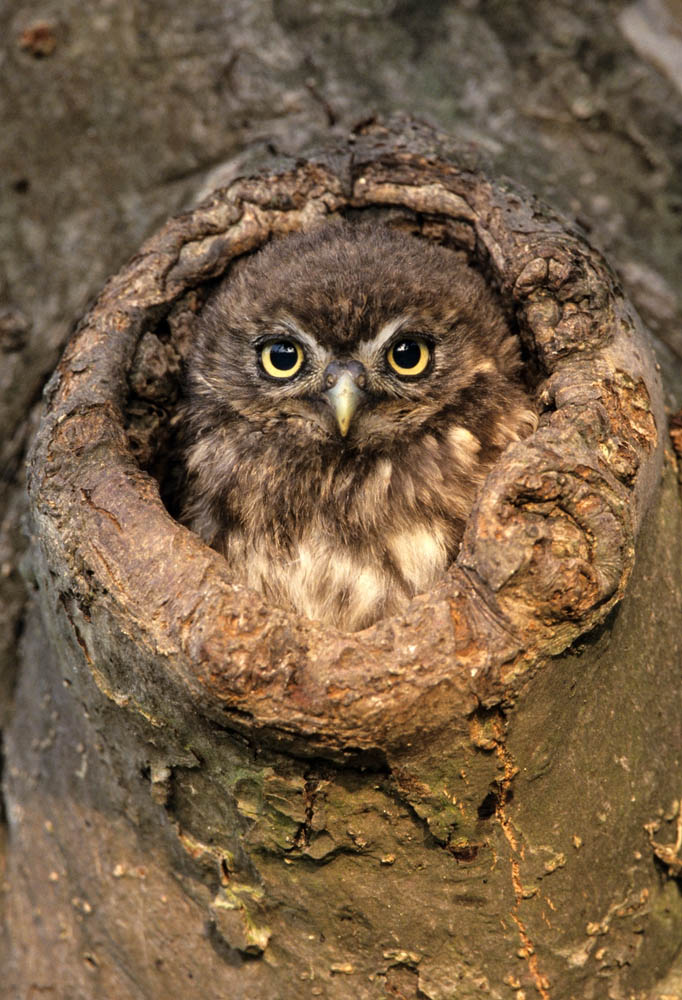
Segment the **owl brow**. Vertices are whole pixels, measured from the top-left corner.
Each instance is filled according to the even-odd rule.
[[[254,343],[257,347],[267,340],[282,338],[288,335],[299,342],[305,349],[309,357],[314,357],[323,362],[331,360],[331,353],[326,349],[312,336],[289,317],[282,317],[273,324],[274,329],[268,331],[267,335],[261,334]]]
[[[370,340],[360,342],[358,349],[358,354],[363,356],[368,359],[374,357],[391,339],[395,335],[411,323],[412,319],[410,315],[405,314],[391,320],[381,328],[374,338]]]

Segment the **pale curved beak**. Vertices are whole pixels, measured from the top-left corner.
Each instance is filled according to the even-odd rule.
[[[337,375],[333,384],[323,393],[334,413],[340,433],[343,437],[347,435],[352,418],[365,395],[363,391],[357,384],[353,375],[349,370],[344,370]]]

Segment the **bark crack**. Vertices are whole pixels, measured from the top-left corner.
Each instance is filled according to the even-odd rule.
[[[313,818],[316,799],[320,783],[318,779],[308,779],[305,783],[304,793],[305,809],[305,818],[297,830],[291,850],[302,850],[309,846],[311,838]]]
[[[496,811],[496,815],[504,835],[512,852],[511,865],[511,878],[515,900],[514,906],[510,915],[517,927],[521,943],[520,955],[526,962],[535,987],[542,1000],[551,1000],[548,978],[541,972],[538,959],[533,941],[520,914],[521,905],[524,899],[524,892],[521,876],[520,861],[523,857],[523,848],[519,844],[508,810],[511,797],[513,780],[518,770],[504,741],[504,724],[502,718],[493,721],[495,736],[495,752],[503,768],[504,777],[501,782]]]
[[[5,757],[4,742],[4,734],[0,730],[0,870],[4,870],[4,858],[6,843],[6,839],[8,828],[8,816],[7,801],[3,777]]]
[[[81,488],[81,494],[86,503],[94,510],[104,515],[109,518],[119,531],[123,532],[122,526],[116,517],[111,511],[95,502],[92,498],[92,490],[84,488]]]

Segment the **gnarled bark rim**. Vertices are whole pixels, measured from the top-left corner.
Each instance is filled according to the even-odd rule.
[[[170,220],[106,286],[70,343],[48,389],[46,413],[29,463],[32,512],[46,570],[45,585],[60,599],[94,678],[113,699],[148,715],[151,690],[187,691],[208,712],[247,731],[268,729],[333,749],[409,744],[446,724],[461,726],[476,707],[509,699],[530,669],[602,621],[624,592],[634,559],[634,541],[660,473],[663,419],[660,386],[644,332],[603,259],[566,223],[506,183],[494,183],[472,163],[471,152],[421,124],[360,127],[346,145],[268,174],[238,180],[185,214]],[[171,518],[159,498],[157,484],[135,465],[123,427],[128,371],[138,342],[187,290],[222,275],[231,260],[287,232],[318,224],[331,215],[385,207],[406,209],[428,226],[438,226],[484,268],[514,315],[526,350],[541,376],[542,419],[536,435],[507,449],[486,482],[470,520],[459,557],[441,586],[415,599],[405,613],[354,635],[342,634],[266,605],[252,593],[232,584],[224,560]],[[136,651],[129,663],[111,656],[112,638]]]

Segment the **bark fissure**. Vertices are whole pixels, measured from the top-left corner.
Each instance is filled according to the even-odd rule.
[[[510,915],[517,928],[521,945],[518,955],[527,963],[535,988],[543,1000],[551,1000],[550,983],[547,977],[542,973],[535,945],[521,915],[521,908],[528,894],[522,880],[522,864],[524,856],[524,847],[515,831],[509,812],[514,779],[519,770],[506,745],[506,725],[504,717],[500,716],[492,721],[495,734],[495,752],[503,768],[503,776],[499,783],[499,791],[495,808],[495,815],[500,825],[511,852],[510,865],[514,899],[514,906]],[[531,895],[537,890],[533,889]]]

